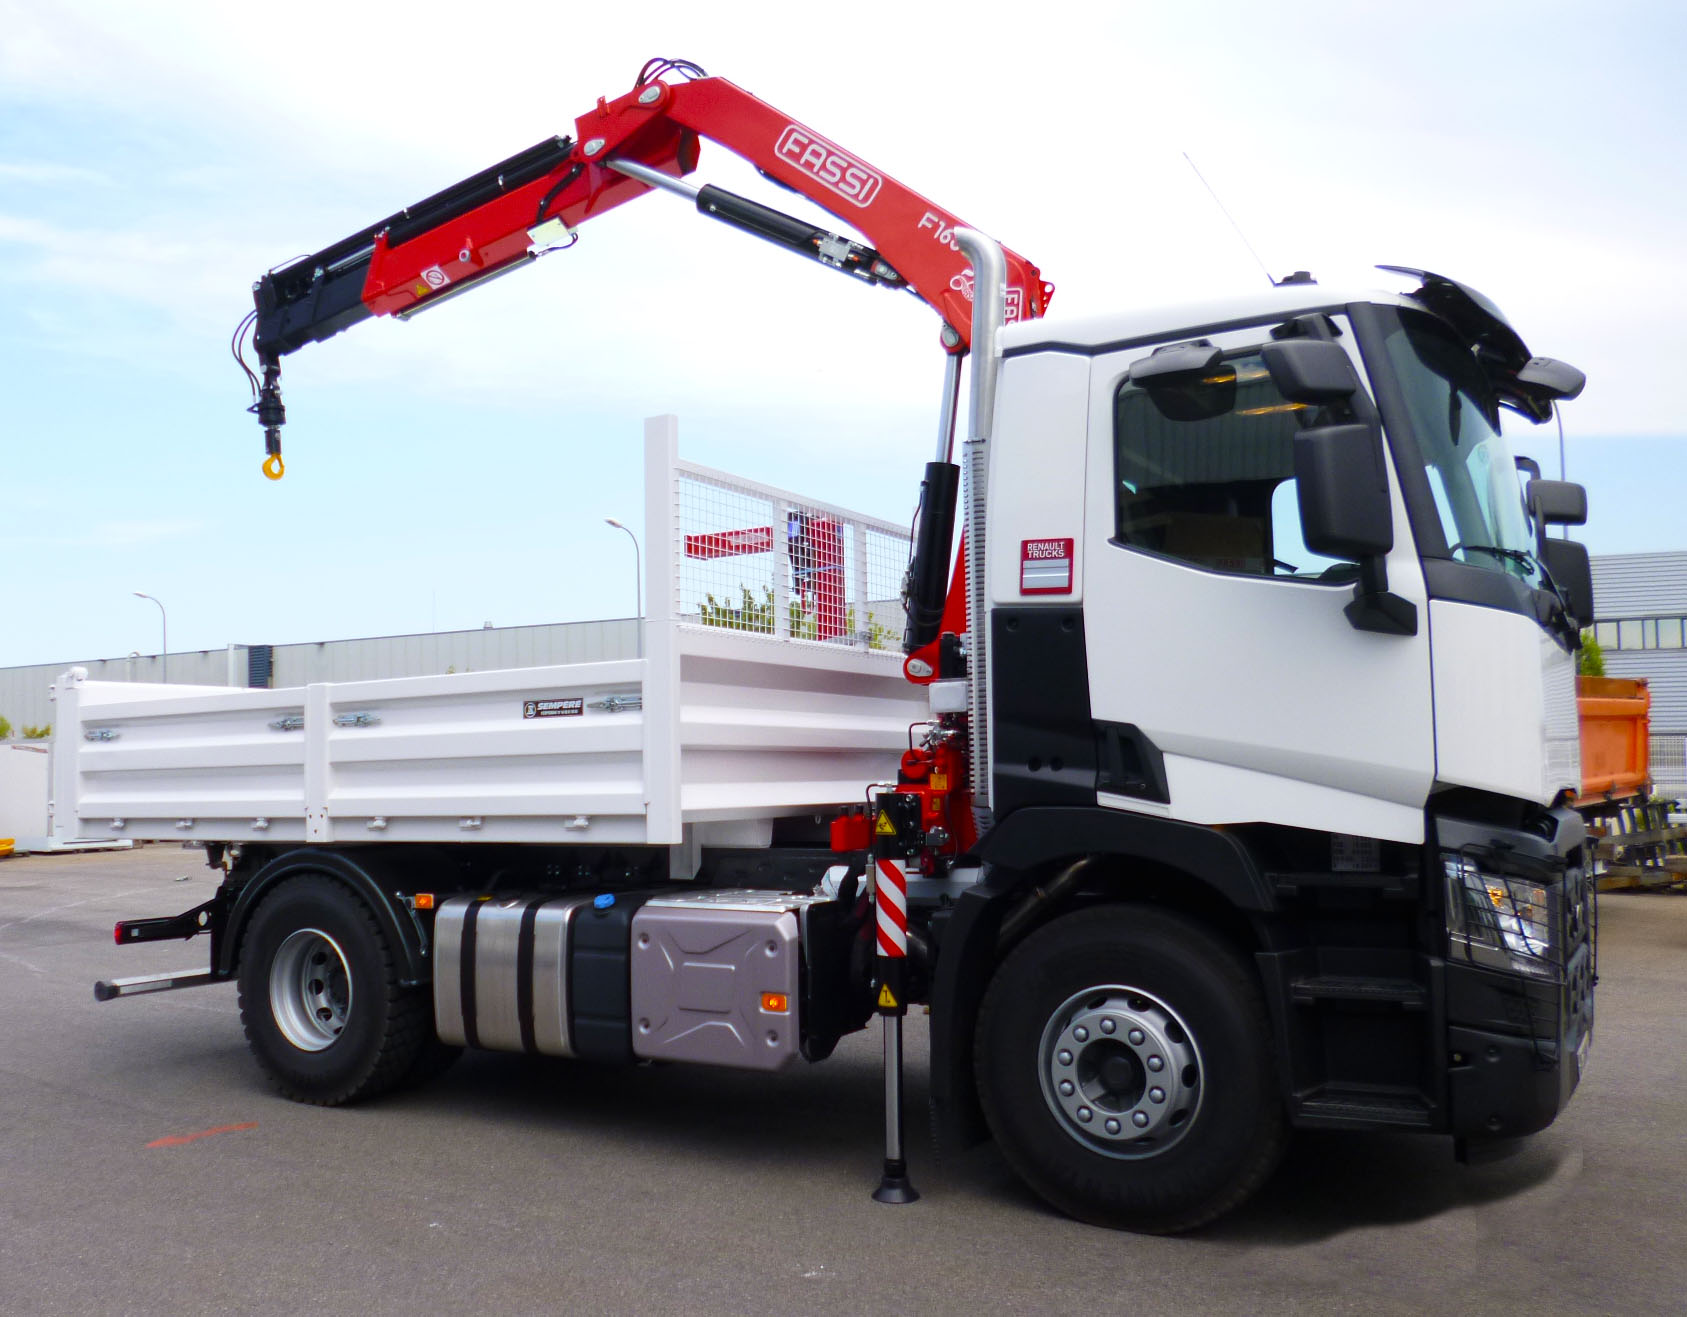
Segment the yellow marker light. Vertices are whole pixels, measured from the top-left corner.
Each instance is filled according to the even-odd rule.
[[[766,1013],[785,1014],[789,1009],[789,999],[786,994],[773,992],[762,993],[761,1002],[761,1010]]]
[[[418,893],[413,898],[414,908],[418,910],[431,910],[435,908],[435,895],[430,893]]]
[[[262,465],[262,469],[265,476],[272,481],[278,481],[283,477],[285,469],[281,456],[277,454],[272,454],[266,457]]]

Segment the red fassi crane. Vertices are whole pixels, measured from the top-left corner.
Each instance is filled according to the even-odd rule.
[[[255,310],[237,328],[233,349],[254,388],[253,408],[266,434],[265,474],[281,477],[280,358],[375,315],[410,316],[572,243],[577,225],[656,188],[684,194],[702,213],[869,283],[911,291],[939,312],[948,364],[937,458],[925,467],[915,551],[904,589],[909,609],[905,670],[918,683],[962,674],[965,662],[955,638],[967,629],[964,552],[948,581],[959,471],[950,460],[960,365],[972,337],[973,272],[954,235],[961,223],[954,215],[833,142],[734,85],[684,60],[649,60],[628,93],[599,101],[576,121],[575,136],[550,138],[317,252],[265,274],[254,287]],[[949,854],[966,848],[974,833],[958,741],[952,737],[904,756],[900,792],[919,797],[918,814],[928,831],[941,827]],[[754,165],[770,180],[807,197],[869,239],[871,246],[712,185],[690,185],[702,138],[712,139]],[[1011,321],[1043,316],[1054,291],[1033,264],[1005,249],[1004,317]],[[859,816],[841,821],[846,849],[867,845]],[[251,328],[262,380],[245,365],[242,341]]]
[[[279,429],[285,418],[279,390],[280,358],[375,314],[406,317],[571,243],[575,226],[658,187],[692,198],[699,211],[870,283],[910,290],[934,307],[945,322],[944,346],[959,355],[970,342],[972,272],[953,238],[958,218],[838,145],[727,81],[682,60],[651,60],[643,67],[631,91],[614,99],[603,98],[576,121],[576,136],[551,138],[324,249],[264,275],[254,287],[255,310],[236,331],[235,352],[243,367],[242,338],[250,327],[264,378],[253,376],[254,407],[266,434],[266,474],[280,478]],[[700,139],[707,137],[751,162],[769,179],[805,196],[867,237],[872,247],[709,184],[698,188],[682,180],[697,164]],[[1028,261],[1007,251],[1006,320],[1034,318],[1044,313],[1054,290]]]

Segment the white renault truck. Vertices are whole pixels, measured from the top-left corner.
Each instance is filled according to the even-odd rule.
[[[209,968],[98,984],[101,999],[234,979],[252,1052],[283,1094],[324,1105],[364,1099],[425,1077],[466,1045],[630,1065],[659,1059],[770,1070],[818,1061],[878,1012],[886,1030],[886,1162],[877,1197],[912,1200],[901,1142],[900,1018],[910,1003],[929,1007],[931,1099],[942,1140],[994,1139],[1023,1179],[1062,1212],[1135,1230],[1187,1230],[1236,1206],[1271,1173],[1289,1129],[1418,1130],[1474,1155],[1546,1126],[1569,1100],[1587,1061],[1593,1019],[1595,913],[1580,818],[1562,802],[1578,781],[1572,654],[1592,607],[1585,549],[1545,530],[1586,517],[1579,487],[1521,476],[1499,427],[1502,408],[1539,423],[1582,387],[1579,371],[1531,353],[1492,303],[1456,280],[1405,270],[1398,291],[1331,289],[1301,277],[1223,303],[1053,322],[1037,269],[827,139],[693,65],[666,61],[547,141],[257,283],[253,403],[280,476],[281,357],[373,315],[410,315],[567,243],[583,219],[655,190],[865,282],[917,293],[940,313],[945,360],[936,459],[927,465],[914,533],[678,461],[670,421],[648,431],[650,605],[639,659],[566,667],[253,690],[58,683],[53,824],[60,833],[195,841],[225,877],[212,900],[184,914],[119,923],[118,943],[208,936]],[[849,222],[874,247],[687,178],[703,135]]]

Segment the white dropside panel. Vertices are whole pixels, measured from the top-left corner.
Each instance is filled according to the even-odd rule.
[[[892,524],[678,460],[675,417],[647,422],[646,599],[640,659],[260,690],[91,682],[76,669],[56,686],[55,835],[276,842],[447,841],[648,844],[765,844],[772,819],[861,802],[868,783],[893,778],[911,725],[930,716],[925,694],[902,677],[900,655],[883,651],[901,635],[900,571],[907,558],[907,533]]]
[[[783,815],[839,804],[863,803],[866,784],[894,779],[900,755],[909,745],[909,725],[930,719],[925,691],[910,684],[902,674],[900,655],[813,644],[779,644],[711,628],[675,627],[680,645],[679,735],[682,814],[686,823]]]
[[[1429,606],[1434,671],[1437,780],[1441,785],[1470,787],[1549,804],[1562,788],[1579,786],[1579,749],[1574,692],[1574,660],[1531,618],[1507,611],[1437,600]]]
[[[826,646],[794,644],[671,625],[650,627],[650,659],[262,690],[136,686],[68,678],[60,687],[59,827],[85,836],[243,841],[464,841],[675,844],[691,822],[772,818],[861,800],[866,783],[893,776],[909,723],[919,718],[924,704],[894,657]]]

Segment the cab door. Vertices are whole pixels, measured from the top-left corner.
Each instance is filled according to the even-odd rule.
[[[1177,340],[1098,355],[1091,365],[1084,531],[1084,620],[1091,708],[1105,746],[1112,740],[1140,771],[1101,778],[1101,805],[1207,824],[1267,823],[1407,842],[1423,840],[1423,808],[1435,772],[1427,600],[1396,474],[1388,459],[1395,545],[1387,560],[1389,590],[1417,607],[1417,632],[1406,636],[1355,629],[1342,610],[1353,600],[1357,565],[1314,556],[1301,541],[1293,461],[1293,435],[1316,419],[1316,408],[1282,399],[1258,355],[1270,326],[1202,335],[1223,353],[1218,366],[1169,386],[1140,387],[1127,379],[1130,364]],[[1330,321],[1364,379],[1351,334],[1337,317]]]

